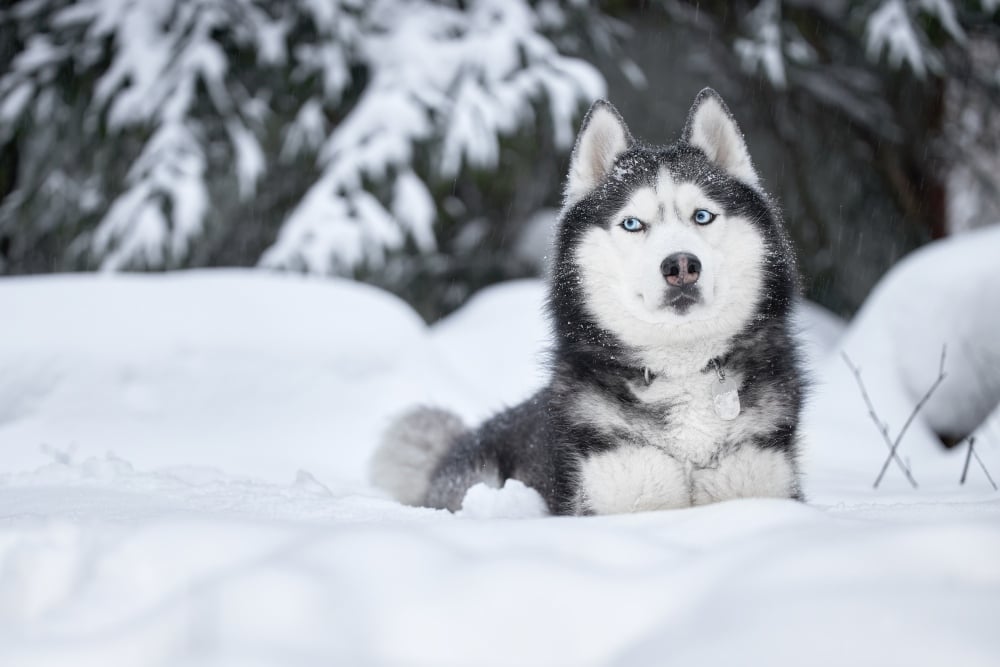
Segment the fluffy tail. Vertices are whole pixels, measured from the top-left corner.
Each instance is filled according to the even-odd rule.
[[[456,440],[466,429],[460,418],[448,411],[435,408],[419,407],[397,418],[387,429],[372,459],[370,471],[372,483],[387,491],[400,502],[410,505],[421,505],[425,500],[433,472],[444,455]]]

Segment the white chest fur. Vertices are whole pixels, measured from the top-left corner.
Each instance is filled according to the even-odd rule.
[[[697,466],[708,465],[730,433],[731,422],[721,419],[715,408],[712,388],[719,381],[714,373],[695,373],[682,378],[657,377],[648,385],[638,383],[632,387],[633,392],[645,408],[646,419],[636,420],[646,444],[654,446],[685,462]],[[741,378],[733,377],[738,385]]]
[[[614,396],[595,390],[584,390],[578,394],[573,407],[574,416],[579,420],[616,439],[624,438],[630,444],[654,447],[693,467],[709,465],[721,446],[740,425],[739,420],[729,421],[721,419],[715,410],[711,384],[718,381],[715,374],[697,372],[682,378],[657,377],[648,385],[640,381],[631,386],[633,393],[639,400],[639,407],[625,406]]]
[[[642,406],[636,411],[610,395],[594,390],[579,392],[574,416],[615,440],[615,447],[581,461],[577,503],[580,509],[600,514],[683,507],[738,497],[789,497],[794,489],[794,473],[788,460],[777,451],[759,449],[751,440],[774,429],[782,404],[775,396],[744,411],[735,419],[727,422],[718,415],[713,404],[712,382],[719,382],[715,373],[698,373],[679,378],[656,377],[648,386],[641,381],[631,388]],[[721,449],[728,443],[746,446],[734,449]],[[742,378],[736,373],[731,377],[740,385]]]
[[[694,503],[692,474],[695,468],[706,466],[719,450],[727,434],[727,422],[722,421],[713,410],[710,381],[717,381],[715,375],[700,374],[687,376],[686,382],[659,377],[648,384],[641,381],[632,385],[631,390],[639,401],[639,406],[624,406],[615,397],[595,391],[582,392],[576,407],[577,417],[616,440],[612,449],[588,457],[581,462],[577,500],[578,511],[606,514],[687,507]]]

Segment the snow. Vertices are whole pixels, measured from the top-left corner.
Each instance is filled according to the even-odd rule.
[[[411,235],[418,247],[425,252],[432,250],[437,246],[432,229],[437,214],[435,202],[420,179],[411,172],[405,172],[397,177],[394,187],[392,210],[393,215]]]
[[[549,337],[549,327],[544,317],[545,287],[537,280],[518,280],[487,288],[474,295],[464,307],[434,325],[431,344],[438,355],[475,393],[476,403],[485,407],[469,417],[472,421],[481,419],[504,406],[515,404],[543,386],[547,379],[543,366]]]
[[[549,515],[544,500],[538,492],[517,480],[506,480],[502,488],[494,489],[482,483],[476,484],[467,491],[461,508],[455,515],[470,519],[511,518],[518,519],[543,517]]]
[[[928,423],[921,415],[900,448],[922,485],[914,492],[893,468],[878,492],[870,484],[887,452],[838,353],[843,347],[860,364],[874,403],[895,430],[927,378],[910,371],[934,375],[941,332],[989,344],[999,286],[984,257],[996,257],[1000,229],[942,242],[914,255],[888,277],[850,327],[817,306],[805,303],[796,314],[817,386],[805,423],[807,504],[777,500],[744,500],[685,510],[606,517],[544,517],[538,494],[519,483],[471,489],[459,514],[400,506],[366,484],[368,458],[389,416],[418,402],[449,406],[473,423],[545,382],[537,369],[548,339],[541,283],[523,280],[484,290],[460,311],[429,328],[397,298],[359,283],[234,270],[145,275],[84,275],[0,280],[0,613],[0,665],[366,665],[995,664],[1000,642],[994,627],[1000,604],[1000,497],[974,468],[965,487],[957,485],[964,454],[933,448]],[[956,264],[959,257],[967,280],[943,288],[927,267]],[[980,429],[982,459],[1000,476],[999,439]],[[963,402],[969,394],[942,384],[942,400]],[[951,338],[954,378],[967,372]],[[947,326],[961,307],[969,323]]]
[[[960,42],[964,40],[966,36],[957,18],[954,5],[948,0],[919,0],[919,5],[922,11],[935,18],[948,33],[951,37]],[[989,9],[986,3],[980,2],[984,9]]]
[[[169,3],[150,5],[117,1],[97,2],[79,2],[53,12],[53,27],[74,27],[95,41],[106,40],[116,46],[112,61],[93,86],[92,110],[106,118],[108,133],[112,135],[132,127],[150,125],[153,129],[128,173],[123,191],[115,193],[110,205],[91,235],[77,240],[90,248],[104,270],[176,266],[187,254],[190,241],[202,232],[209,205],[205,175],[207,160],[197,124],[190,119],[199,83],[204,85],[217,106],[226,107],[232,103],[222,81],[228,65],[220,47],[208,35],[224,18],[217,12],[184,11],[172,12]],[[235,148],[240,192],[249,196],[264,167],[260,148],[246,128],[233,122],[229,129]],[[85,60],[85,42],[69,46],[64,55]],[[23,63],[20,74],[29,76],[33,67]]]
[[[569,150],[579,109],[606,91],[603,78],[591,64],[560,54],[542,31],[534,9],[524,0],[478,0],[456,7],[418,0],[401,12],[398,3],[377,0],[362,6],[359,34],[335,34],[354,58],[364,64],[371,77],[358,101],[332,129],[318,151],[322,173],[283,223],[277,240],[265,252],[260,261],[265,267],[306,269],[311,272],[348,274],[366,262],[380,265],[386,250],[399,250],[410,236],[423,251],[434,249],[436,209],[429,187],[434,179],[453,179],[463,167],[490,168],[498,164],[501,138],[534,121],[534,108],[547,110],[557,147]],[[362,188],[366,180],[384,182],[389,178],[394,200],[388,207]],[[412,167],[417,149],[432,143],[433,173],[417,174]],[[340,72],[343,64],[335,58],[324,65]],[[349,26],[354,20],[350,10],[339,8]],[[413,213],[399,216],[412,201]],[[344,30],[335,22],[328,29]]]
[[[966,453],[961,449],[943,454],[935,432],[953,436],[977,435],[977,449],[993,471],[1000,471],[1000,429],[996,428],[1000,414],[1000,337],[1000,276],[995,267],[1000,243],[1000,228],[996,225],[931,244],[907,257],[877,286],[837,347],[857,365],[882,421],[887,422],[893,437],[937,376],[942,348],[946,348],[945,378],[905,437],[898,453],[910,460],[916,480],[939,486],[958,478]],[[824,471],[853,459],[856,466],[876,471],[887,450],[870,446],[878,431],[867,415],[854,378],[840,354],[832,354],[819,369],[821,381],[810,409],[812,454]],[[959,269],[961,278],[941,283],[942,270]],[[894,468],[887,483],[894,485],[904,483]]]
[[[786,88],[787,82],[782,46],[781,23],[781,8],[778,0],[763,0],[745,18],[751,28],[752,38],[739,38],[734,43],[734,49],[744,69],[750,73],[761,71],[772,85],[779,89]]]
[[[40,443],[63,451],[76,447],[82,455],[114,451],[140,467],[195,463],[221,467],[233,473],[285,480],[302,466],[325,476],[340,474],[348,457],[358,480],[367,451],[346,444],[372,442],[385,418],[400,406],[423,400],[451,400],[450,382],[446,373],[435,372],[426,333],[420,318],[392,295],[352,282],[330,282],[252,272],[218,271],[120,278],[97,276],[7,279],[0,286],[7,322],[3,336],[0,434],[8,463],[23,466],[43,463]],[[330,461],[330,448],[343,441],[339,461]]]
[[[237,122],[233,121],[226,125],[235,154],[237,182],[242,197],[246,198],[256,193],[257,183],[266,171],[266,160],[263,150],[254,135],[244,126]]]
[[[437,192],[465,168],[495,169],[500,159],[501,138],[535,126],[542,117],[561,152],[569,152],[581,110],[606,91],[603,76],[592,64],[560,52],[546,22],[578,14],[590,24],[592,12],[553,3],[542,12],[527,0],[471,0],[459,3],[424,0],[298,0],[274,4],[251,0],[149,1],[121,0],[35,0],[10,10],[11,66],[0,73],[0,141],[20,134],[44,143],[46,136],[74,135],[80,145],[100,148],[76,169],[88,170],[102,203],[91,220],[79,221],[79,187],[45,207],[70,237],[62,266],[98,265],[105,270],[166,269],[202,264],[188,252],[191,242],[240,221],[227,219],[227,196],[247,204],[267,177],[274,195],[268,218],[278,227],[277,239],[251,259],[267,267],[353,275],[360,268],[377,269],[388,251],[398,251],[411,241],[424,253],[436,249]],[[26,160],[13,197],[32,198],[54,169],[29,167],[37,160]],[[70,96],[60,89],[68,71],[79,84]],[[604,29],[588,25],[595,38]]]
[[[927,56],[919,36],[912,23],[903,0],[884,0],[878,8],[870,14],[866,22],[865,35],[867,54],[869,58],[877,61],[886,50],[889,64],[897,69],[905,62],[918,77],[923,78],[930,63],[926,62]]]

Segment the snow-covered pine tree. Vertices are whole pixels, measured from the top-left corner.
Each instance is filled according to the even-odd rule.
[[[0,207],[0,237],[6,238],[6,270],[19,272],[70,268],[157,269],[217,263],[250,263],[322,273],[347,273],[381,264],[387,254],[405,247],[424,254],[436,248],[436,221],[444,201],[441,184],[471,170],[496,167],[504,139],[544,118],[559,150],[568,151],[579,110],[604,91],[603,79],[593,67],[560,51],[552,39],[560,29],[591,14],[579,0],[77,0],[37,0],[4,9],[3,24],[15,51],[0,75],[0,145],[17,155],[14,185]]]
[[[1000,0],[656,0],[619,4],[620,15],[637,33],[629,43],[653,90],[682,87],[693,92],[708,81],[718,88],[739,116],[757,158],[770,177],[770,187],[781,200],[802,261],[809,296],[842,313],[853,313],[886,269],[917,245],[956,229],[1000,221],[1000,87]],[[656,123],[669,116],[681,123],[686,107],[679,102],[677,113],[660,97]],[[610,94],[627,102],[626,87],[609,75]],[[641,115],[633,130],[644,132]]]
[[[835,111],[858,128],[857,134],[876,151],[888,147],[883,164],[906,217],[924,227],[931,236],[941,236],[950,228],[970,227],[969,218],[989,219],[987,211],[1000,211],[1000,182],[989,158],[1000,149],[1000,122],[995,111],[1000,99],[998,44],[1000,40],[1000,0],[861,0],[854,2],[812,3],[789,0],[757,0],[742,19],[719,15],[719,23],[736,23],[735,51],[747,73],[763,77],[786,106],[818,105]],[[966,182],[943,186],[958,176]],[[962,199],[962,207],[952,206],[955,199]]]

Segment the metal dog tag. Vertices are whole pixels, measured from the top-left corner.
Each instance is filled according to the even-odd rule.
[[[720,381],[712,383],[712,395],[714,408],[717,415],[720,419],[728,421],[736,419],[740,413],[741,409],[737,383],[730,377],[727,377]]]

